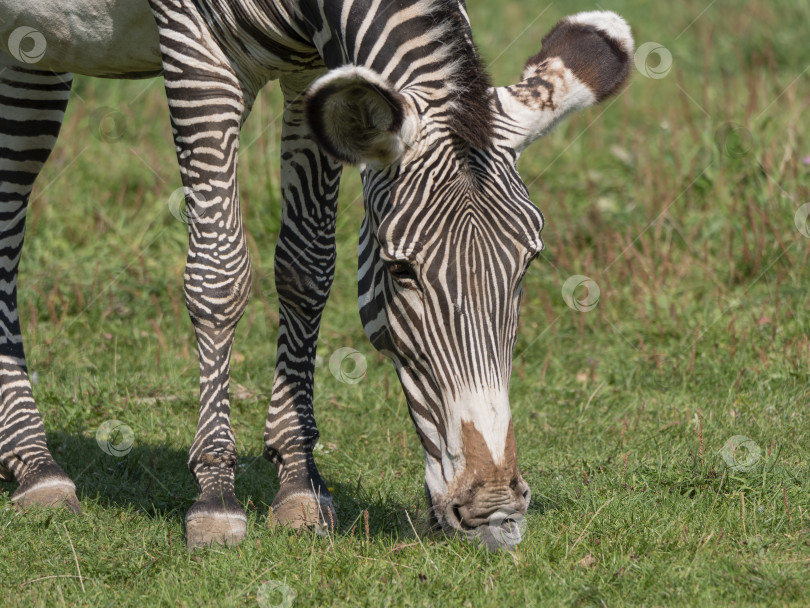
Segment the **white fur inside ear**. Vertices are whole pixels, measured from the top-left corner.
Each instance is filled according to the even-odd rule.
[[[331,70],[316,80],[310,87],[308,91],[308,95],[313,95],[325,87],[332,84],[339,83],[363,83],[375,86],[383,90],[390,91],[392,86],[379,74],[375,71],[363,66],[346,65],[342,67]]]
[[[633,54],[634,42],[631,30],[629,24],[621,17],[617,14],[611,11],[587,11],[565,18],[568,22],[592,26],[600,30],[605,33],[613,39],[621,43],[625,51],[629,54]]]
[[[406,102],[405,107],[405,118],[401,129],[399,135],[405,148],[409,148],[416,143],[419,137],[420,124],[419,123],[419,116],[412,104]]]
[[[331,71],[314,82],[307,94],[309,124],[315,138],[327,152],[341,160],[355,164],[368,164],[375,167],[386,166],[398,160],[418,135],[418,119],[404,96],[395,91],[387,80],[373,70],[360,66],[345,66]]]

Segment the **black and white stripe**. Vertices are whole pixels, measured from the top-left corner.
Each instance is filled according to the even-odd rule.
[[[242,539],[246,517],[233,491],[237,455],[229,418],[229,365],[235,327],[246,307],[250,286],[250,263],[240,211],[236,173],[240,129],[259,90],[271,79],[279,79],[285,98],[282,135],[282,225],[274,257],[280,314],[276,372],[265,432],[265,454],[277,467],[281,488],[273,503],[274,520],[287,525],[329,527],[336,521],[330,498],[311,455],[319,437],[313,411],[313,376],[319,323],[334,275],[336,205],[342,162],[361,164],[366,208],[360,239],[358,295],[361,317],[370,340],[394,361],[425,451],[427,494],[438,522],[447,528],[471,530],[488,522],[498,509],[525,513],[529,491],[518,470],[507,397],[523,272],[541,247],[542,215],[531,202],[514,166],[520,152],[570,112],[613,94],[627,78],[632,39],[628,26],[611,12],[585,13],[559,23],[513,87],[492,88],[479,62],[461,0],[344,0],[340,1],[200,0],[149,0],[149,8],[116,0],[104,15],[105,23],[125,20],[144,36],[159,38],[161,63],[123,39],[121,57],[93,45],[98,34],[76,31],[70,52],[43,57],[34,70],[3,54],[0,79],[0,220],[2,224],[0,295],[2,406],[0,413],[0,462],[21,484],[14,498],[20,505],[64,500],[78,509],[72,483],[51,458],[27,378],[16,308],[16,275],[22,241],[25,205],[35,178],[55,142],[69,93],[70,71],[96,75],[139,76],[162,69],[189,218],[189,249],[184,281],[186,302],[198,339],[200,366],[200,418],[188,463],[201,492],[186,518],[189,547]],[[21,15],[1,4],[5,24],[20,25]],[[36,21],[38,0],[33,0],[24,17]]]
[[[0,478],[4,469],[21,483],[13,497],[19,505],[48,503],[65,499],[70,509],[79,510],[74,484],[56,463],[48,450],[43,425],[35,405],[24,355],[17,303],[17,274],[24,240],[26,211],[34,180],[48,157],[58,135],[71,88],[72,78],[70,74],[53,73],[45,74],[2,61],[0,73],[0,236],[0,365],[0,387],[2,391],[0,406]]]

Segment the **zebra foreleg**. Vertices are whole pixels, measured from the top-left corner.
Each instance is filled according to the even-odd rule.
[[[307,78],[299,75],[294,83],[282,78],[281,83],[285,98],[281,146],[283,211],[281,228],[275,252],[275,278],[279,301],[279,328],[275,378],[265,431],[265,456],[276,465],[281,487],[272,504],[273,522],[292,527],[313,527],[318,531],[333,528],[336,522],[331,496],[316,467],[313,451],[319,437],[313,410],[313,382],[316,348],[321,315],[330,291],[335,267],[335,219],[341,166],[324,155],[311,139],[304,121],[301,91]]]
[[[54,460],[48,449],[44,427],[34,401],[23,348],[17,301],[17,277],[24,236],[27,204],[35,180],[56,142],[70,93],[72,75],[30,70],[31,66],[11,63],[11,59],[0,54],[0,392],[0,479],[16,478],[20,485],[11,497],[17,508],[63,505],[75,512],[80,512],[74,484]]]
[[[199,486],[199,498],[186,514],[187,546],[191,549],[204,545],[238,543],[246,535],[246,516],[234,493],[234,478],[237,459],[234,434],[231,428],[229,394],[230,360],[235,328],[246,307],[250,286],[250,265],[239,205],[237,178],[237,154],[241,124],[249,110],[252,94],[247,94],[231,63],[208,35],[203,19],[184,3],[154,1],[153,9],[157,16],[164,62],[164,78],[180,171],[185,190],[189,237],[189,246],[184,282],[186,304],[197,336],[200,367],[200,410],[197,430],[189,455],[189,468]]]

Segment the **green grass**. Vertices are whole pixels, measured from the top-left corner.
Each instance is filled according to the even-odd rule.
[[[810,21],[809,3],[720,0],[710,5],[702,0],[682,3],[606,3],[631,21],[638,44],[655,40],[672,52],[673,68],[663,79],[636,78],[616,101],[577,116],[528,151],[519,164],[532,196],[546,215],[545,251],[528,273],[511,392],[521,469],[533,491],[526,539],[514,553],[486,553],[466,541],[426,535],[422,454],[393,371],[365,340],[356,307],[356,252],[362,205],[357,171],[345,171],[338,223],[339,264],[321,335],[315,401],[321,436],[318,463],[336,497],[340,530],[327,539],[266,528],[267,510],[278,486],[272,466],[261,458],[262,430],[271,386],[277,322],[271,260],[280,217],[278,152],[280,96],[272,84],[262,96],[244,130],[239,175],[255,275],[252,301],[238,331],[233,371],[233,420],[240,456],[236,494],[248,511],[248,537],[241,546],[189,555],[184,548],[183,513],[195,500],[195,487],[184,462],[196,426],[197,367],[194,337],[181,297],[186,228],[169,213],[167,201],[179,182],[161,82],[78,81],[61,138],[32,198],[21,276],[21,313],[34,389],[53,453],[78,485],[84,515],[14,512],[9,498],[15,484],[2,484],[0,500],[0,604],[116,606],[272,605],[281,595],[257,602],[275,580],[295,591],[294,606],[808,605],[810,556],[810,310],[808,300],[810,241],[794,227],[794,213],[810,199],[810,139],[807,132],[810,54],[801,24]],[[475,36],[498,84],[512,82],[557,17],[594,6],[469,0]],[[368,360],[367,378],[354,386],[337,382],[326,366],[330,354],[344,345],[358,349]],[[135,448],[123,459],[107,455],[95,443],[95,430],[108,419],[119,419],[135,431]],[[561,286],[573,274],[588,275],[600,286],[601,300],[592,312],[574,312],[562,301]],[[751,438],[761,450],[759,460],[748,472],[728,467],[720,452],[726,441],[737,434]],[[99,135],[99,118],[107,112],[121,112],[103,124],[124,127],[112,144]],[[731,140],[729,122],[743,126]]]

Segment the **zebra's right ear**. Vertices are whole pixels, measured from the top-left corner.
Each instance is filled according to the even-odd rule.
[[[629,25],[618,15],[609,11],[592,11],[580,13],[564,19],[554,26],[543,39],[541,52],[528,60],[519,83],[494,89],[494,104],[501,140],[519,153],[537,139],[547,134],[569,114],[600,102],[616,94],[628,82],[631,72],[634,42]]]
[[[415,138],[417,131],[417,118],[402,95],[393,89],[389,83],[375,71],[361,66],[346,66],[332,70],[314,82],[306,94],[305,103],[305,115],[312,137],[325,152],[340,161],[353,164],[369,164],[376,167],[387,166],[397,161]]]

